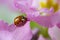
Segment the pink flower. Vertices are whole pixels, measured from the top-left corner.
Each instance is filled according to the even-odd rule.
[[[18,27],[17,28],[14,24],[10,25],[9,25],[3,21],[0,21],[0,40],[31,40],[32,36],[32,32],[31,31],[29,23],[30,24],[29,20],[24,26]]]
[[[59,17],[59,13],[54,13],[54,11],[53,8],[49,10],[47,8],[44,9],[44,8],[43,9],[40,9],[38,10],[38,9],[36,9],[35,7],[32,7],[33,2],[35,3],[34,0],[33,1],[32,0],[8,0],[7,3],[9,6],[13,6],[13,10],[15,8],[15,6],[17,7],[21,12],[24,12],[27,15],[28,19],[30,19],[30,20],[37,22],[39,24],[43,26],[52,27],[55,24],[55,21],[53,21],[54,20],[53,18],[55,18],[56,16]],[[56,14],[58,14],[56,15]],[[54,24],[53,23],[54,22]],[[15,5],[14,4],[15,4]],[[53,16],[54,15],[54,16]],[[57,15],[58,15],[58,16]]]
[[[58,9],[55,13],[53,7],[49,9],[48,8],[44,8],[40,9],[36,8],[34,4],[36,3],[36,6],[38,2],[39,4],[39,0],[38,1],[34,0],[33,1],[29,0],[15,0],[14,3],[15,1],[15,6],[22,12],[26,14],[28,18],[29,19],[38,23],[39,25],[47,27],[51,27],[55,24],[57,24],[60,19],[58,18],[60,15],[59,16],[60,11]],[[23,2],[24,2],[24,3],[23,4]],[[34,7],[33,8],[33,6],[34,6]],[[56,18],[57,18],[57,19],[56,20]]]

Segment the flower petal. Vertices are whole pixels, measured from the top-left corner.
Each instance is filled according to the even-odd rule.
[[[12,33],[11,33],[7,31],[0,31],[0,40],[11,40],[13,36]]]
[[[53,26],[55,27],[49,28],[48,32],[51,38],[55,40],[60,40],[60,28],[57,27],[57,26]]]
[[[57,12],[54,13],[54,11],[53,8],[50,8],[50,10],[47,9],[42,9],[40,11],[37,11],[37,12],[36,11],[33,11],[33,12],[30,11],[30,12],[27,13],[27,17],[28,17],[28,19],[32,20],[33,21],[37,22],[38,24],[40,24],[41,26],[45,26],[45,27],[52,27],[54,25],[60,22],[60,18],[59,18],[60,17],[60,11],[59,10]],[[39,15],[42,12],[48,15],[43,16]],[[37,16],[34,16],[34,15],[37,15]],[[36,12],[35,14],[33,13]],[[32,15],[33,14],[33,15]],[[37,14],[38,14],[38,15]]]
[[[29,19],[36,22],[42,26],[51,27],[52,27],[51,18],[52,15],[46,16],[40,16],[40,15],[36,16],[32,16],[33,12],[31,12],[27,13],[28,20]],[[49,11],[51,10],[45,9],[40,10],[42,11],[38,11],[38,13],[41,12],[43,12],[48,14],[52,14],[53,13]],[[35,10],[36,14],[37,15],[37,12]]]
[[[0,30],[7,30],[8,28],[8,23],[6,23],[2,20],[0,20]]]
[[[8,25],[8,23],[7,23],[2,20],[0,20],[0,30],[3,31],[10,31],[10,32],[16,29],[15,25],[14,24]]]
[[[55,25],[59,23],[60,21],[60,17],[59,19],[60,15],[60,10],[58,10],[58,11],[54,13],[51,17],[51,21],[53,25]]]
[[[41,34],[38,39],[39,40],[46,40],[48,39],[44,38]]]
[[[31,40],[32,36],[32,33],[30,27],[30,22],[28,21],[24,26],[16,28],[14,32],[13,33],[14,35],[13,40]]]
[[[15,6],[17,8],[21,11],[23,12],[28,11],[28,10],[30,7],[32,0],[14,0]]]

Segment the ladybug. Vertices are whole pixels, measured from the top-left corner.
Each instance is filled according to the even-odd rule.
[[[23,16],[17,16],[14,20],[14,24],[17,26],[22,26],[27,22],[27,18]]]

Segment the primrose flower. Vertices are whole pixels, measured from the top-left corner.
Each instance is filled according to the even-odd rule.
[[[0,40],[31,40],[32,36],[32,34],[29,24],[31,22],[28,21],[24,26],[18,27],[13,24],[9,25],[3,21],[0,20]]]
[[[53,2],[53,0],[7,0],[9,1],[6,0],[7,3],[6,4],[14,8],[16,8],[23,13],[25,13],[27,18],[30,20],[28,21],[27,21],[25,25],[17,27],[19,26],[16,26],[17,24],[15,21],[16,25],[13,24],[9,25],[8,24],[8,23],[3,22],[5,21],[0,21],[0,40],[56,40],[60,40],[59,36],[60,38],[60,33],[59,35],[60,31],[60,17],[59,19],[60,15],[60,11],[59,6],[60,8],[59,4],[60,4],[58,1],[59,0],[57,0]],[[48,28],[48,32],[50,37],[52,38],[50,39],[51,38],[46,38],[42,35],[40,35],[37,33],[41,31],[39,31],[33,30],[37,32],[32,32],[32,29],[30,27],[30,21],[33,21],[37,23],[42,26],[46,27],[51,27],[49,28]],[[19,18],[18,23],[21,21]],[[57,1],[57,2],[56,3],[56,1]],[[51,4],[50,5],[50,3],[51,3]],[[56,9],[56,7],[57,7],[57,8]],[[24,17],[23,16],[23,18],[24,18]],[[20,21],[19,22],[19,20],[20,20]],[[22,22],[23,22],[23,21],[22,20]]]
[[[21,12],[25,13],[27,15],[28,19],[32,20],[33,21],[37,22],[38,24],[42,25],[42,26],[51,27],[56,23],[56,21],[60,20],[60,19],[57,18],[55,21],[53,21],[55,17],[56,18],[56,17],[59,17],[60,15],[59,14],[60,12],[58,12],[59,11],[58,6],[57,7],[58,10],[56,12],[54,7],[57,5],[57,2],[56,2],[57,0],[53,2],[52,0],[49,1],[49,0],[44,0],[44,1],[43,0],[33,0],[32,2],[31,0],[25,0],[25,1],[24,0],[15,0],[15,5]],[[48,8],[44,7],[45,3]],[[52,2],[51,6],[49,6],[49,7],[47,5],[49,5]],[[43,6],[43,8],[40,7],[40,4]],[[53,8],[53,5],[55,5]],[[54,2],[56,3],[54,4]],[[23,2],[25,2],[23,3]],[[50,8],[48,9],[48,8]],[[56,4],[56,5],[55,4]],[[40,8],[39,8],[40,7]]]

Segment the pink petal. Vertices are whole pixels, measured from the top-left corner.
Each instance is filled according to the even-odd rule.
[[[30,13],[31,12],[27,13],[27,15],[28,19],[29,19],[36,22],[41,25],[44,26],[48,27],[52,27],[51,20],[51,16],[41,16],[39,15],[37,16],[32,16],[33,12]],[[40,11],[47,12],[47,10],[44,9],[44,11],[42,10]],[[37,12],[35,10],[34,12],[36,12],[36,15],[37,15]],[[49,12],[50,11],[48,11],[48,12]]]
[[[41,34],[38,39],[39,40],[46,40],[48,39],[44,38]]]
[[[28,11],[28,10],[30,7],[32,0],[16,0],[14,1],[16,8],[17,8],[21,11],[23,12]]]
[[[34,16],[36,14],[37,15],[37,13],[36,11],[31,12],[31,11],[27,13],[27,15],[28,19],[29,19],[38,23],[39,25],[47,27],[51,27],[56,24],[60,22],[60,17],[59,19],[60,15],[60,11],[58,9],[58,11],[54,13],[54,12],[53,8],[49,9],[51,10],[45,9],[40,10],[40,12],[43,12],[49,14],[49,16],[42,16],[38,15],[38,16]],[[36,12],[34,15],[31,15],[35,12]],[[38,12],[39,14],[39,10]]]
[[[0,20],[0,30],[7,30],[8,28],[8,23],[6,23],[2,20]]]
[[[30,22],[27,22],[24,26],[16,28],[16,29],[13,33],[14,35],[13,40],[31,40],[32,36],[32,33],[30,27]]]
[[[55,27],[49,28],[48,32],[50,36],[53,40],[60,40],[60,28],[57,27],[57,26],[53,26]]]
[[[3,21],[0,21],[0,40],[31,40],[32,36],[32,32],[30,28],[30,22],[28,21],[25,25],[20,27],[16,27],[14,24],[10,25],[9,25]]]
[[[12,40],[13,34],[12,36],[12,32],[9,31],[12,30],[14,27],[14,25],[12,29],[12,27],[7,24],[9,23],[7,23],[2,20],[0,20],[0,40]]]
[[[5,31],[1,31],[0,29],[0,40],[12,40],[13,35],[12,34],[11,32]]]
[[[14,24],[8,25],[8,23],[7,23],[2,20],[0,20],[0,30],[8,31],[12,31],[16,29],[14,28],[16,28]]]
[[[35,35],[39,30],[40,29],[36,28],[32,30],[33,35]]]
[[[59,19],[60,15],[60,10],[56,11],[58,12],[54,12],[56,13],[51,16],[51,21],[53,25],[55,25],[59,23],[60,21],[60,17]]]

